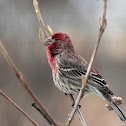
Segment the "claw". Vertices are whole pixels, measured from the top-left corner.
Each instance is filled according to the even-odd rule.
[[[81,105],[78,105],[79,108],[81,108]]]
[[[67,95],[69,94],[65,93],[66,96],[69,96]]]
[[[70,105],[73,107],[74,107],[74,104]]]
[[[78,105],[79,108],[81,108],[81,105]],[[74,104],[72,104],[72,107],[74,107]]]

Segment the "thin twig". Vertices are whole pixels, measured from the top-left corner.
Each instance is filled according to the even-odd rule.
[[[40,109],[39,109],[35,103],[32,104],[32,106],[45,118],[46,118],[47,122],[48,121],[49,125],[51,125],[53,124],[49,121],[51,120],[47,120],[49,119],[47,118],[46,117]]]
[[[45,35],[46,38],[47,36],[47,34],[45,28],[44,22],[42,18],[38,4],[38,1],[37,0],[33,0],[33,4],[37,15],[39,21],[43,31]]]
[[[76,110],[78,106],[82,96],[83,96],[84,92],[84,89],[86,85],[90,72],[92,68],[93,63],[96,56],[96,55],[99,45],[102,35],[104,32],[107,24],[106,19],[106,14],[107,4],[107,0],[104,0],[104,7],[103,14],[102,23],[101,25],[99,20],[99,22],[100,26],[99,24],[99,33],[96,44],[95,45],[91,58],[88,66],[87,72],[85,76],[82,76],[82,86],[80,90],[79,94],[75,102],[74,108],[73,109],[71,113],[69,119],[68,117],[67,125],[69,126],[72,120]]]
[[[44,41],[46,38],[51,37],[53,33],[53,32],[50,26],[48,24],[47,27],[44,24],[43,18],[42,19],[41,13],[39,8],[38,1],[37,0],[33,0],[33,5],[35,9],[36,15],[37,15],[41,28],[41,29],[39,33],[40,41],[42,41],[44,43]],[[40,32],[42,32],[41,34]],[[43,34],[42,34],[43,33]],[[42,38],[41,38],[42,37]]]
[[[52,118],[46,111],[43,107],[40,102],[32,91],[28,86],[24,79],[24,77],[22,73],[18,71],[18,70],[9,56],[1,41],[0,42],[0,50],[2,53],[7,62],[14,71],[17,77],[20,81],[23,86],[32,98],[43,113],[48,119],[49,120],[51,121],[54,126],[57,126],[56,122],[52,119]]]
[[[78,106],[76,112],[77,114],[79,119],[80,119],[82,126],[87,126],[85,121],[82,115],[79,107]],[[70,97],[73,105],[74,103],[75,105],[75,101],[73,95],[70,95]]]
[[[17,109],[31,122],[34,126],[39,126],[34,120],[21,109],[17,104],[13,101],[1,90],[0,91],[0,95],[1,95],[7,100]]]

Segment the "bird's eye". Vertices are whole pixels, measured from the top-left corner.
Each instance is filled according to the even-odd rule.
[[[57,38],[55,38],[56,43],[58,41],[60,40]]]

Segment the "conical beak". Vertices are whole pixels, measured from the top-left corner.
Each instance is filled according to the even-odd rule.
[[[51,45],[53,41],[51,37],[50,37],[46,39],[45,40],[45,44],[44,42],[45,46],[47,46]]]

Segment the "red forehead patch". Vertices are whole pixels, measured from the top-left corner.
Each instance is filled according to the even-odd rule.
[[[63,39],[64,39],[65,33],[58,32],[58,33],[53,34],[52,39],[56,38]]]

